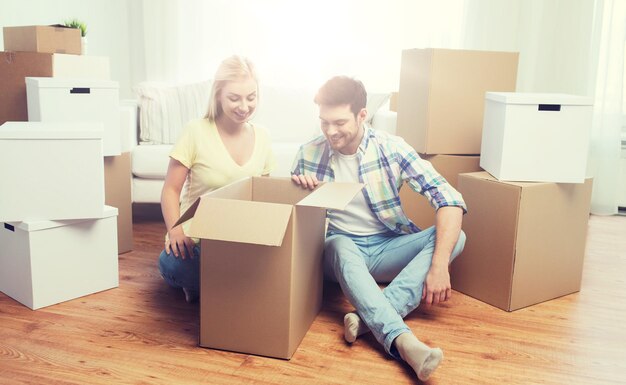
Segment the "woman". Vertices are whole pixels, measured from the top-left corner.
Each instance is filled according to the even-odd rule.
[[[173,227],[183,212],[201,195],[247,176],[269,175],[275,162],[267,132],[249,121],[256,107],[258,98],[258,81],[253,65],[248,59],[238,56],[233,56],[224,60],[217,69],[211,91],[208,112],[204,118],[192,121],[187,125],[171,151],[169,165],[161,197],[161,207],[167,230],[164,249],[159,258],[160,273],[170,286],[183,288],[187,302],[197,301],[199,290],[199,261],[200,251],[198,240],[189,238],[186,234],[189,222]],[[180,196],[186,182],[186,192]]]

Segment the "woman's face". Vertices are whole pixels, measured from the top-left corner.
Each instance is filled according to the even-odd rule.
[[[220,93],[219,102],[223,113],[225,117],[238,124],[242,124],[248,121],[255,110],[257,102],[257,84],[255,80],[249,77],[240,80],[227,82],[222,89]]]

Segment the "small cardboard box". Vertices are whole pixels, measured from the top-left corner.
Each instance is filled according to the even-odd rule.
[[[53,78],[45,77],[39,78],[26,77],[28,115],[29,121],[56,122],[86,122],[90,121],[101,122],[104,128],[103,149],[104,156],[115,156],[121,154],[121,140],[119,102],[119,86],[117,82],[108,80]]]
[[[105,201],[104,190],[104,171],[102,149],[102,131],[101,123],[53,123],[31,122],[6,122],[0,128],[0,215],[0,221],[58,220],[71,219],[100,218]]]
[[[458,174],[482,171],[479,165],[479,155],[419,155],[424,159],[430,162],[436,170],[449,182],[452,187],[457,188]],[[427,198],[414,191],[408,185],[404,185],[400,192],[400,197],[403,210],[410,220],[420,228],[425,229],[435,224],[435,210],[430,204]]]
[[[58,54],[27,52],[0,52],[0,124],[9,121],[28,121],[26,89],[25,77],[31,77],[87,78],[105,80],[110,79],[109,59],[106,57]]]
[[[562,94],[547,94],[487,92],[486,96],[481,158],[480,163],[481,167],[500,180],[511,181],[572,183],[584,183],[586,178],[587,158],[592,122],[592,98]]]
[[[322,258],[325,230],[326,208],[343,209],[361,189],[363,185],[348,183],[325,183],[312,192],[296,186],[289,178],[251,177],[201,196],[181,217],[178,223],[191,219],[189,235],[201,239],[200,287],[200,346],[286,359],[290,359],[321,308],[323,275]]]
[[[105,204],[114,207],[118,209],[117,224],[117,230],[118,252],[120,254],[132,251],[133,245],[132,211],[131,192],[131,161],[130,152],[125,152],[118,156],[104,157],[104,175],[105,197]]]
[[[8,51],[39,52],[44,53],[61,53],[81,55],[81,33],[79,29],[60,26],[18,26],[16,27],[3,27],[4,49]]]
[[[485,91],[515,91],[518,65],[518,53],[439,49],[405,49],[402,54],[397,116],[397,135],[401,136],[420,153],[429,154],[480,154],[481,136],[483,125],[484,99]]]
[[[116,232],[116,221],[117,209],[102,205],[100,218],[59,221],[0,222],[0,291],[32,309],[37,309],[97,292],[117,287],[119,283]]]
[[[463,229],[467,237],[464,252],[451,263],[451,281],[453,289],[507,311],[511,311],[576,292],[580,290],[592,187],[592,179],[587,179],[584,184],[520,183],[498,181],[486,172],[459,174],[458,188],[467,203],[468,211],[463,220]]]

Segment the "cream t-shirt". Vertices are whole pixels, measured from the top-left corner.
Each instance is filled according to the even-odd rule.
[[[356,235],[364,236],[382,233],[387,231],[385,224],[381,223],[369,207],[364,195],[364,189],[346,206],[345,210],[328,210],[329,228]],[[337,152],[333,169],[336,182],[359,182],[358,171],[359,166],[358,155],[345,155]]]
[[[170,153],[170,157],[182,163],[189,171],[181,199],[180,210],[181,215],[188,209],[199,196],[243,178],[251,176],[259,176],[269,174],[275,166],[275,159],[271,147],[270,139],[266,129],[253,125],[255,140],[253,151],[249,160],[242,167],[234,161],[223,143],[214,123],[210,123],[208,119],[198,119],[190,122],[185,128]],[[190,221],[183,223],[183,232],[188,233]]]

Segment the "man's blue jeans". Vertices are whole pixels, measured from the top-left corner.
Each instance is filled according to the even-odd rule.
[[[161,274],[164,279],[170,286],[178,288],[185,288],[194,291],[199,291],[199,270],[200,248],[197,244],[193,249],[193,257],[191,258],[187,257],[184,259],[177,257],[172,253],[168,254],[163,250],[159,257],[159,269]]]
[[[433,226],[418,233],[406,235],[398,235],[390,232],[368,236],[358,236],[330,231],[327,235],[324,256],[324,268],[326,278],[338,282],[344,293],[355,308],[362,320],[369,328],[388,353],[397,358],[397,353],[392,350],[392,343],[398,335],[411,331],[402,319],[419,306],[425,279],[430,268],[435,245],[436,230]],[[462,251],[465,243],[465,235],[462,231],[450,258],[450,262]],[[378,283],[389,283],[384,290],[380,290]]]

